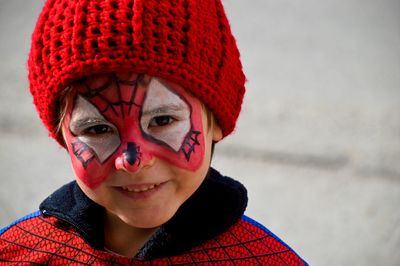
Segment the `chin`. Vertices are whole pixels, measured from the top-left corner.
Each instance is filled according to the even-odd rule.
[[[137,228],[149,229],[158,227],[164,224],[173,217],[176,212],[176,209],[174,210],[160,212],[158,211],[154,212],[142,213],[143,214],[137,213],[133,213],[132,215],[128,215],[122,214],[120,215],[116,214],[118,218],[128,225]]]

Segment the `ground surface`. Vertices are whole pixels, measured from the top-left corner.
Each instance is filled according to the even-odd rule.
[[[259,220],[293,247],[301,256],[314,265],[400,265],[400,255],[400,146],[400,2],[395,0],[306,1],[275,1],[265,0],[243,1],[224,0],[242,55],[243,63],[248,79],[245,103],[235,134],[218,145],[214,164],[219,170],[240,180],[248,187],[250,198],[248,214]],[[73,178],[66,153],[48,138],[35,113],[27,88],[25,62],[28,52],[30,32],[43,1],[1,0],[0,5],[0,107],[0,227],[21,216],[36,209],[41,200],[55,189]]]

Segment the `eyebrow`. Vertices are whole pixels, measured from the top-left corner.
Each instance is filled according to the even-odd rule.
[[[142,116],[146,116],[151,115],[168,113],[172,111],[176,112],[178,111],[182,111],[186,109],[186,105],[182,103],[180,104],[168,104],[162,105],[152,109],[146,110],[142,113]]]
[[[88,126],[95,125],[101,123],[108,123],[107,121],[103,119],[95,118],[87,117],[89,118],[80,118],[75,120],[71,120],[70,125],[71,128],[83,128]]]

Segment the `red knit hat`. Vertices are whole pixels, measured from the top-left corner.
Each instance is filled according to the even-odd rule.
[[[97,73],[104,73],[124,70],[159,77],[177,83],[201,100],[213,113],[225,136],[233,132],[240,110],[245,90],[244,86],[245,80],[235,40],[231,33],[230,27],[220,0],[78,0],[48,0],[43,8],[32,36],[32,44],[28,63],[30,87],[36,107],[43,122],[50,132],[51,136],[57,139],[56,130],[58,117],[60,92],[72,82],[83,77]]]

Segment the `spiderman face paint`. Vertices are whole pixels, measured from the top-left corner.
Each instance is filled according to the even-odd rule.
[[[87,186],[92,189],[97,187],[116,171],[121,170],[131,173],[137,173],[142,167],[149,166],[156,158],[180,168],[191,171],[196,171],[202,163],[204,155],[204,142],[201,104],[198,100],[187,93],[180,87],[156,78],[133,74],[110,74],[90,77],[73,86],[77,93],[73,108],[67,115],[63,122],[63,131],[74,170],[78,178]]]

